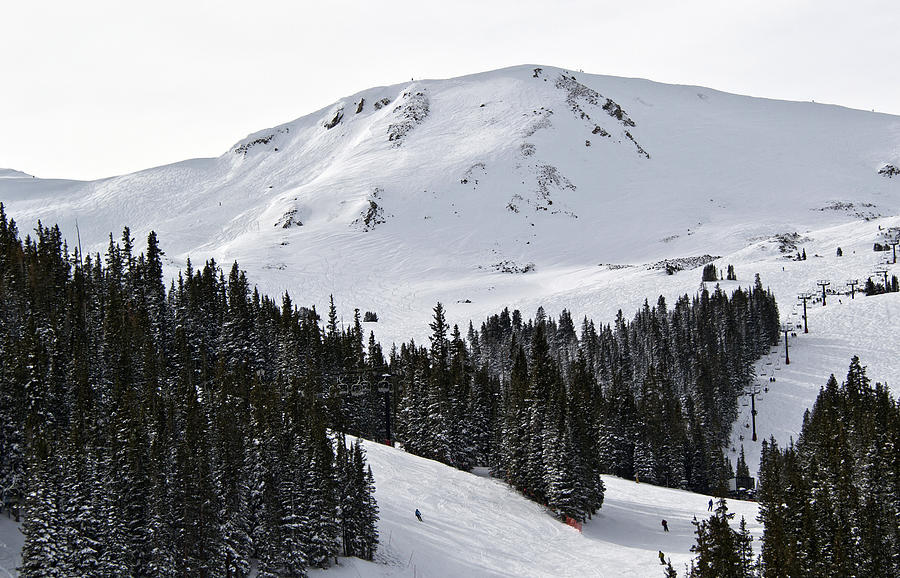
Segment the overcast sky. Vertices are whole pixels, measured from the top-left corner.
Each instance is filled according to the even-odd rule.
[[[297,118],[365,88],[419,78],[445,78],[525,63],[551,65],[593,73],[646,78],[669,83],[694,84],[747,95],[831,103],[900,115],[900,0],[643,0],[469,1],[387,0],[343,1],[193,0],[143,2],[83,0],[74,1],[8,0],[0,11],[0,165],[44,177],[95,179],[194,157],[219,156],[244,135]]]

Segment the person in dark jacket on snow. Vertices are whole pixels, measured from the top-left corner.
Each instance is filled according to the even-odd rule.
[[[417,508],[415,511],[415,516],[417,517],[418,521],[422,522],[423,521],[422,518],[421,513]]]
[[[666,519],[662,519],[661,524],[665,532],[669,532],[669,531]]]

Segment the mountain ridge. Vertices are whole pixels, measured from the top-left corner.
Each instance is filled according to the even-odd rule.
[[[195,262],[212,257],[224,264],[236,259],[267,293],[297,292],[302,301],[324,304],[331,293],[347,304],[382,311],[381,333],[389,339],[419,333],[435,300],[446,302],[461,321],[544,295],[554,304],[576,291],[609,286],[612,271],[599,264],[632,265],[736,252],[769,238],[899,213],[895,181],[878,174],[879,168],[900,158],[900,117],[827,105],[743,97],[700,87],[571,72],[547,66],[523,65],[446,80],[420,80],[363,90],[289,122],[247,135],[217,158],[191,159],[126,175],[85,182],[11,177],[0,181],[0,197],[25,231],[38,221],[59,223],[66,237],[74,240],[76,219],[86,251],[99,252],[127,224],[138,241],[155,229],[168,255],[170,275],[190,256]],[[603,319],[606,311],[584,310]]]

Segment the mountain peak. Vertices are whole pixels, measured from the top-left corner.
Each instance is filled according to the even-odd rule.
[[[603,320],[590,291],[608,287],[611,268],[597,264],[635,265],[732,253],[764,239],[898,212],[897,180],[877,174],[887,164],[900,167],[898,118],[831,106],[745,97],[705,88],[575,72],[550,66],[523,65],[444,80],[417,80],[366,89],[285,124],[250,134],[216,159],[197,159],[94,182],[2,179],[0,194],[19,223],[56,222],[72,237],[76,218],[86,250],[103,250],[109,233],[128,225],[137,239],[155,229],[174,267],[187,258],[238,261],[268,293],[300,292],[303,302],[324,303],[342,293],[354,306],[380,308],[381,330],[386,332],[395,313],[413,308],[425,317],[435,301],[466,304],[455,309],[474,317],[509,304],[527,308],[565,298],[571,307]],[[405,316],[393,335],[414,335],[422,318]]]

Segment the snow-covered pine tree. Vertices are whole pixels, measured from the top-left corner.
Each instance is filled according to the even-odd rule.
[[[694,520],[696,543],[690,548],[697,556],[692,562],[687,574],[688,578],[751,578],[754,574],[755,570],[752,564],[752,550],[750,546],[752,540],[743,518],[737,531],[731,528],[729,523],[735,513],[729,513],[725,499],[719,499],[713,515],[709,519],[700,521]]]

